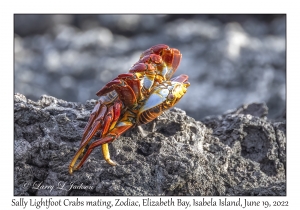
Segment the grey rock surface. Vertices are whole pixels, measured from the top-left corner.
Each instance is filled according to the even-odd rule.
[[[173,195],[206,196],[248,196],[253,195],[282,196],[286,195],[286,124],[283,118],[277,121],[269,121],[266,116],[269,108],[264,104],[253,104],[245,105],[219,116],[213,116],[207,117],[201,121],[196,121],[179,108],[173,108],[152,122],[142,126],[147,136],[143,138],[138,128],[133,128],[109,145],[112,160],[116,161],[118,165],[114,167],[107,164],[103,159],[100,147],[94,150],[83,167],[72,175],[68,174],[68,165],[78,148],[83,130],[96,100],[90,100],[83,104],[61,100],[54,97],[44,95],[36,102],[29,100],[24,95],[16,93],[14,97],[15,102],[14,107],[14,195],[62,196],[67,195],[73,196],[82,195],[157,196]]]

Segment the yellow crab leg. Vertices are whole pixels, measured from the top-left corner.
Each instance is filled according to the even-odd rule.
[[[110,159],[110,155],[109,150],[108,143],[104,143],[106,144],[102,144],[102,150],[103,156],[107,163],[108,163],[113,166],[117,165],[115,162]]]

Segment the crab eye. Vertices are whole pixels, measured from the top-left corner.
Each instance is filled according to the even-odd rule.
[[[173,100],[174,99],[174,95],[173,94],[169,94],[168,97],[169,100]]]

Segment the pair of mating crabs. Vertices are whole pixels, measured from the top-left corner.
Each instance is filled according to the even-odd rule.
[[[179,66],[182,56],[179,50],[170,47],[164,44],[158,44],[148,49],[141,54],[139,61],[132,66],[127,74],[121,74],[107,84],[100,90],[96,94],[99,98],[92,112],[88,122],[84,130],[80,146],[69,166],[69,173],[72,174],[74,170],[80,169],[94,148],[101,145],[104,158],[110,165],[117,165],[110,158],[108,144],[113,141],[130,128],[150,122],[162,114],[166,110],[174,106],[182,97],[186,92],[189,84],[187,75],[181,75],[175,78],[171,78]],[[96,140],[88,146],[89,143],[96,134],[100,134],[100,138]],[[81,157],[78,164],[75,163]]]

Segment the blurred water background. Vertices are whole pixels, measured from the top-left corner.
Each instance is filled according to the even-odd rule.
[[[175,75],[188,74],[191,85],[186,95],[176,106],[185,110],[187,114],[199,120],[208,115],[217,115],[244,104],[253,102],[266,103],[269,108],[269,118],[276,118],[284,112],[286,103],[286,16],[278,14],[274,15],[223,15],[219,14],[211,15],[184,14],[176,15],[147,14],[139,15],[112,15],[108,14],[92,15],[36,15],[21,14],[14,17],[14,91],[24,94],[27,98],[36,101],[44,94],[50,95],[64,100],[84,103],[86,100],[97,99],[96,92],[119,74],[127,72],[131,65],[137,61],[141,53],[153,45],[163,43],[180,50],[184,57]]]

